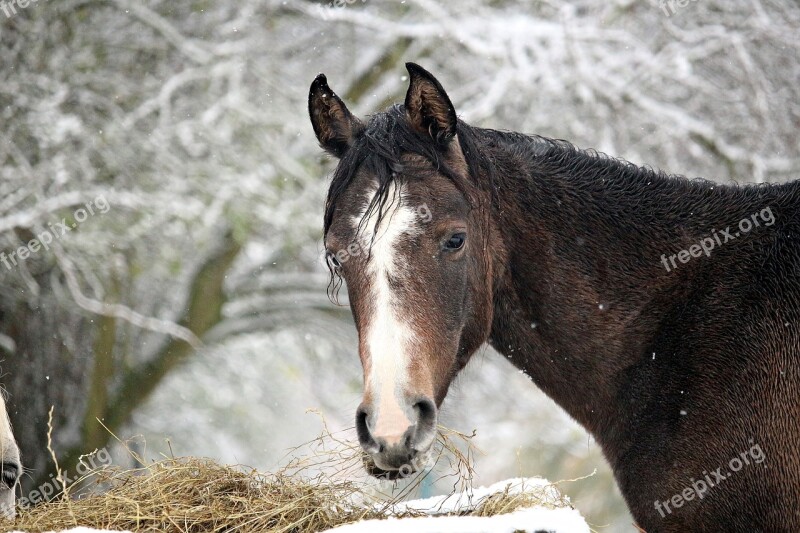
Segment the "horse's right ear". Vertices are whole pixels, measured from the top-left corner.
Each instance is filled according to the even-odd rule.
[[[319,74],[312,83],[309,94],[308,104],[310,117],[315,134],[322,148],[337,157],[341,158],[353,141],[354,137],[363,127],[363,123],[351,114],[341,99],[329,88],[325,74]]]

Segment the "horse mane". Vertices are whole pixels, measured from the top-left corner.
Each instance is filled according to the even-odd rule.
[[[700,177],[691,178],[642,165],[592,149],[582,149],[565,140],[509,131],[478,128],[472,128],[483,142],[482,151],[496,147],[501,148],[506,155],[505,161],[494,160],[497,165],[506,164],[507,168],[495,169],[495,187],[508,189],[510,180],[532,180],[538,178],[556,180],[576,191],[598,191],[600,187],[608,190],[613,187],[618,193],[636,191],[641,193],[634,200],[648,197],[655,198],[670,210],[692,212],[704,211],[708,208],[723,207],[726,200],[737,200],[744,205],[761,201],[767,197],[774,197],[779,203],[795,205],[800,199],[800,182],[743,184],[734,182],[724,183]],[[526,166],[525,170],[520,168],[521,161]]]

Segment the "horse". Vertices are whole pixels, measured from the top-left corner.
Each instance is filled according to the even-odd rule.
[[[7,412],[5,400],[2,393],[0,393],[0,518],[11,519],[15,517],[16,487],[22,471],[22,465],[20,461],[20,452],[14,436],[10,420]]]
[[[485,342],[507,358],[592,435],[600,446],[637,525],[645,531],[800,531],[800,182],[738,186],[673,175],[541,136],[473,127],[457,117],[454,106],[438,79],[418,65],[408,62],[409,84],[404,101],[363,121],[352,114],[320,73],[310,87],[308,106],[313,129],[321,147],[337,159],[324,208],[324,244],[334,292],[344,281],[358,335],[358,352],[363,367],[364,395],[355,417],[357,436],[374,474],[395,477],[420,463],[435,439],[438,414],[453,379]]]

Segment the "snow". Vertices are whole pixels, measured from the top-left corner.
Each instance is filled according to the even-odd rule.
[[[452,513],[474,509],[489,496],[506,491],[510,495],[516,495],[524,492],[543,491],[543,498],[554,500],[560,497],[558,490],[548,481],[542,478],[514,478],[492,484],[488,487],[475,488],[458,493],[399,503],[394,507],[394,512],[399,513],[410,510],[424,512],[435,515]]]
[[[581,515],[572,508],[549,508],[542,506],[520,509],[511,513],[489,517],[465,516],[440,516],[450,513],[475,509],[486,497],[506,491],[511,495],[534,491],[546,500],[554,500],[560,497],[558,490],[548,481],[541,478],[516,478],[460,493],[400,503],[393,508],[395,513],[411,510],[424,512],[431,516],[412,518],[399,518],[391,517],[385,520],[368,520],[331,529],[328,533],[370,533],[379,529],[383,533],[403,532],[412,531],[416,533],[498,533],[531,532],[544,530],[556,533],[589,533],[590,529]]]
[[[381,533],[407,532],[422,533],[498,533],[533,532],[543,530],[556,533],[573,533],[590,532],[589,527],[577,511],[570,509],[549,509],[538,507],[490,517],[452,516],[439,517],[433,516],[429,517],[362,521],[330,530],[329,533],[371,533],[380,529]]]

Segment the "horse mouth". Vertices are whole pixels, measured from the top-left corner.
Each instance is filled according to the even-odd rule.
[[[365,454],[363,456],[363,462],[366,472],[370,475],[380,480],[389,480],[393,481],[405,478],[409,475],[414,473],[414,471],[410,472],[406,470],[404,473],[401,469],[386,470],[377,466],[372,456]]]

